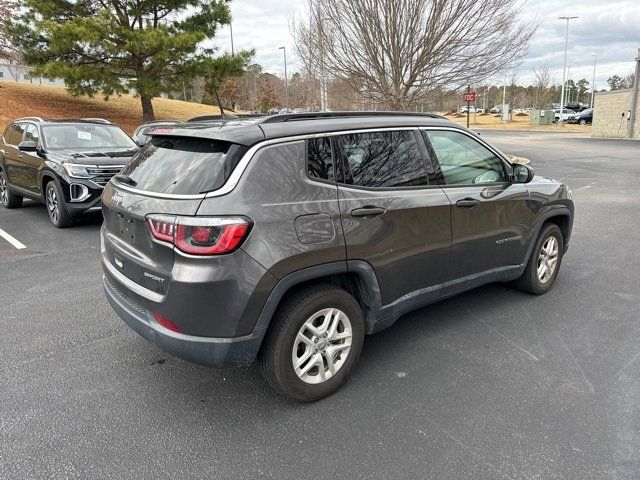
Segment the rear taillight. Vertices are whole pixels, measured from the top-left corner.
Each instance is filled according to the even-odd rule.
[[[180,250],[186,253],[196,255],[217,255],[229,253],[237,249],[248,234],[251,224],[249,220],[241,217],[189,217],[162,215],[148,215],[147,222],[153,237],[159,240],[172,243]]]
[[[176,217],[163,215],[147,216],[147,222],[152,234],[156,239],[173,243],[174,238],[175,224]]]
[[[169,319],[163,316],[156,312],[153,312],[153,316],[160,325],[167,329],[177,333],[182,333],[182,329]]]

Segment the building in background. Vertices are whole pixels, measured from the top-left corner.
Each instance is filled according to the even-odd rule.
[[[595,93],[593,118],[592,137],[619,138],[640,138],[640,117],[638,110],[640,103],[640,50],[639,48],[635,68],[634,84],[632,88],[622,89]]]
[[[24,65],[5,63],[0,63],[0,81],[4,81],[22,83],[27,83],[58,86],[65,86],[63,79],[50,79],[37,76],[33,78],[30,74],[32,68]]]

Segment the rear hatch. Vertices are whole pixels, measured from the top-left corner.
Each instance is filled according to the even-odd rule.
[[[104,220],[102,235],[102,254],[106,270],[117,278],[125,277],[144,289],[138,289],[137,293],[155,301],[161,301],[169,288],[176,255],[171,240],[164,241],[152,236],[150,225],[151,219],[195,216],[206,193],[221,188],[248,147],[220,140],[174,136],[159,136],[153,138],[105,188],[102,199]]]

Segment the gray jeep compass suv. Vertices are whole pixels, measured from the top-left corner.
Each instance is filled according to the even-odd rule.
[[[100,234],[105,293],[113,308],[132,329],[164,350],[195,363],[217,367],[242,366],[258,361],[268,383],[281,393],[297,401],[312,401],[334,392],[349,374],[361,353],[364,336],[383,330],[408,311],[489,282],[512,281],[522,290],[540,295],[552,287],[570,239],[574,211],[569,188],[556,181],[535,176],[529,166],[508,163],[507,157],[471,131],[434,115],[349,113],[283,115],[211,125],[183,125],[155,130],[149,143],[110,181],[103,194],[104,225]]]

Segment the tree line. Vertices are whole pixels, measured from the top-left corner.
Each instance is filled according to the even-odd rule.
[[[519,0],[308,0],[304,11],[292,18],[291,29],[301,68],[289,78],[290,106],[314,110],[322,108],[328,96],[332,110],[409,110],[442,111],[458,108],[461,90],[472,84],[487,108],[502,103],[502,89],[489,83],[495,73],[516,70],[538,25],[519,18]],[[231,55],[208,47],[220,28],[232,20],[227,0],[16,0],[0,0],[0,60],[33,66],[32,75],[63,79],[71,94],[110,96],[132,91],[140,97],[144,120],[154,119],[152,99],[162,94],[190,101],[216,103],[216,88],[224,105],[260,111],[284,107],[285,81],[252,62],[254,50],[243,50]],[[545,67],[535,72],[535,81],[525,87],[513,77],[508,86],[508,103],[518,107],[543,106],[559,98],[558,85],[553,84]],[[569,98],[585,102],[588,96],[589,81],[582,79],[568,81]],[[629,79],[614,75],[608,80],[613,90],[629,84]]]

